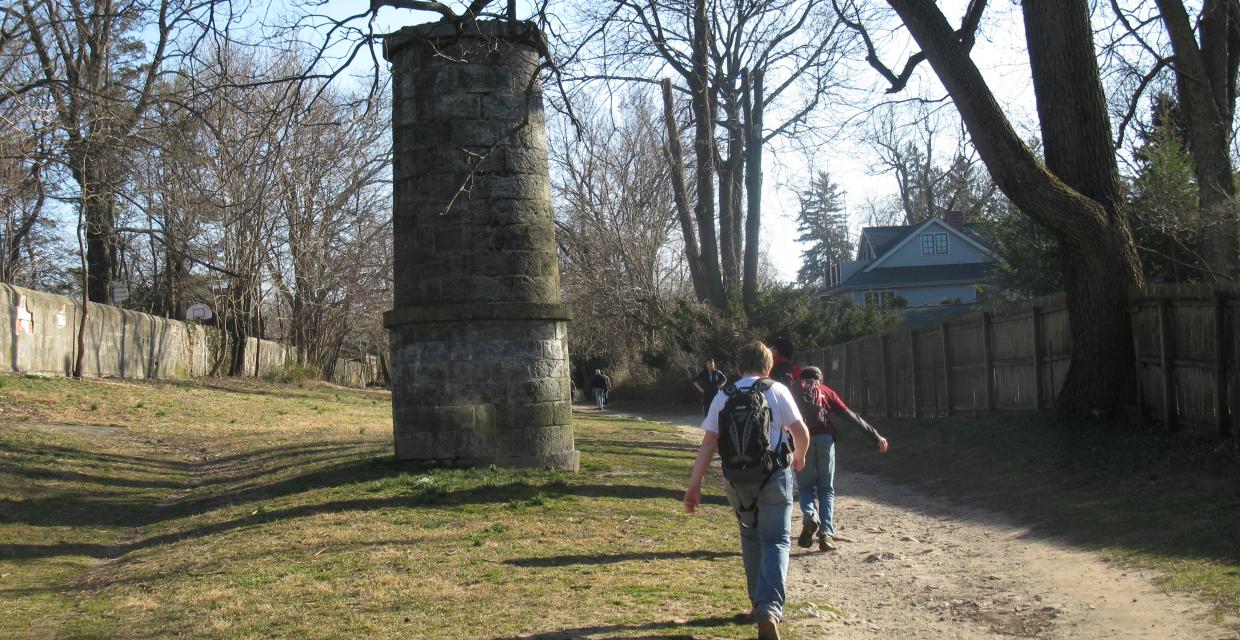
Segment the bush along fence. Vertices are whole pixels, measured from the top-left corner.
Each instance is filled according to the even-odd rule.
[[[217,329],[89,302],[84,341],[83,377],[181,379],[210,375],[220,369],[221,354],[228,349],[228,336]],[[35,291],[0,283],[0,372],[8,372],[63,376],[72,375],[80,323],[80,301],[67,297]],[[277,342],[247,337],[243,353],[245,376],[271,377],[297,363],[297,349]],[[338,359],[328,380],[344,386],[363,387],[376,383],[380,378],[379,363],[375,357],[362,360]]]
[[[821,366],[828,384],[840,392],[846,402],[865,415],[913,419],[980,414],[1001,410],[1043,410],[1053,408],[1072,360],[1070,325],[1062,293],[1007,305],[991,311],[970,313],[933,326],[877,334],[836,345],[799,351],[797,362]],[[1240,396],[1240,291],[1220,291],[1193,285],[1159,285],[1131,292],[1130,313],[1134,335],[1141,420],[1152,417],[1171,428],[1189,424],[1216,429],[1220,436],[1235,435]]]

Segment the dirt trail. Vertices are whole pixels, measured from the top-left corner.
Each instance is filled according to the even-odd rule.
[[[789,608],[785,620],[790,635],[801,638],[863,639],[918,638],[1074,638],[1240,640],[1236,632],[1210,622],[1208,606],[1188,596],[1163,594],[1155,585],[1156,572],[1127,570],[1104,562],[1095,553],[1055,543],[994,514],[940,500],[874,476],[841,471],[837,476],[837,532],[852,542],[840,542],[838,552],[825,553],[795,547],[795,536],[801,526],[799,510],[794,507],[794,549],[789,572]],[[654,415],[640,418],[684,426],[696,420],[689,416],[667,419]],[[701,438],[695,427],[686,427],[686,438]]]
[[[1096,554],[1060,545],[1013,525],[998,516],[946,503],[872,476],[844,472],[837,477],[837,518],[841,534],[854,541],[839,543],[839,552],[823,553],[796,548],[790,568],[789,596],[794,609],[788,621],[807,637],[856,638],[1095,638],[1224,640],[1236,635],[1208,621],[1209,608],[1190,597],[1164,594],[1152,583],[1155,573],[1130,571],[1103,562]],[[821,612],[805,603],[832,604],[843,615]],[[794,533],[800,530],[799,513],[794,518]]]

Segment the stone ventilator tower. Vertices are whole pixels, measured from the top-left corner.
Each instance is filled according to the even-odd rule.
[[[560,298],[542,98],[536,75],[545,41],[536,27],[523,22],[477,21],[461,27],[445,22],[407,27],[385,38],[385,57],[393,64],[394,308],[384,317],[389,333],[396,458],[450,465],[578,469],[579,456],[573,440],[566,326],[572,315]]]

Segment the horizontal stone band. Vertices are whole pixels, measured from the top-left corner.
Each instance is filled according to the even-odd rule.
[[[475,320],[539,320],[572,321],[572,312],[568,305],[559,303],[501,302],[499,303],[480,303],[442,304],[418,306],[390,310],[384,314],[384,326],[389,328],[413,324],[442,323]]]

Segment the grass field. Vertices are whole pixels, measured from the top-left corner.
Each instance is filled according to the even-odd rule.
[[[733,517],[713,488],[698,516],[684,515],[679,503],[695,448],[674,429],[653,423],[575,416],[582,473],[414,469],[391,461],[390,400],[385,392],[232,380],[161,383],[54,380],[0,375],[0,612],[0,637],[411,638],[568,638],[581,635],[641,638],[742,638],[753,630],[734,616],[745,609]],[[1121,433],[1092,426],[1055,426],[1044,417],[1026,414],[937,423],[880,425],[894,448],[880,457],[847,433],[839,454],[842,469],[880,472],[922,490],[1004,513],[1058,540],[1098,550],[1118,562],[1162,569],[1166,588],[1191,592],[1215,602],[1220,616],[1240,616],[1240,468],[1231,452],[1202,445],[1189,437]]]
[[[1089,424],[1062,424],[1049,417],[1027,412],[976,418],[957,418],[940,422],[879,422],[880,430],[893,442],[888,456],[871,455],[856,437],[843,441],[839,455],[841,468],[882,474],[929,493],[1003,513],[1051,538],[1098,551],[1115,562],[1157,569],[1164,573],[1163,587],[1197,595],[1214,604],[1218,617],[1240,623],[1240,462],[1233,447],[1219,445],[1216,438],[1201,432],[1168,433],[1134,431]]]
[[[580,474],[494,470],[415,470],[391,462],[389,396],[307,383],[302,387],[238,381],[185,384],[52,380],[0,376],[0,611],[0,638],[255,637],[553,638],[600,632],[612,637],[746,637],[753,629],[733,617],[748,606],[738,575],[734,521],[717,494],[698,516],[685,515],[679,503],[695,449],[671,428],[644,422],[578,418],[576,428],[584,468]]]

